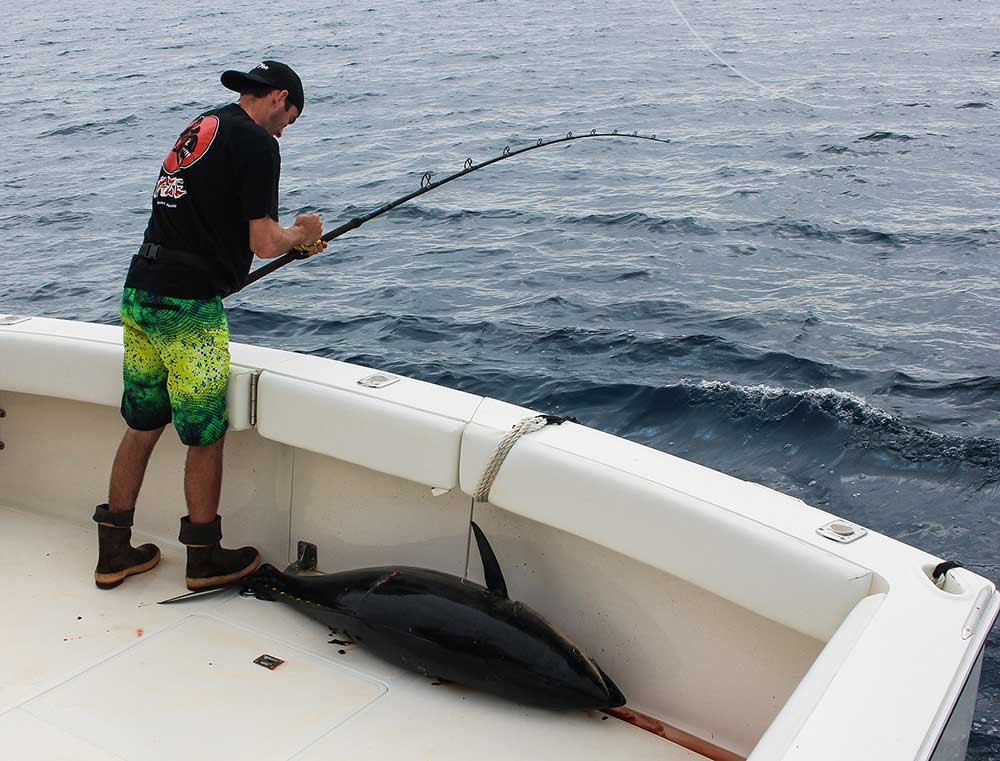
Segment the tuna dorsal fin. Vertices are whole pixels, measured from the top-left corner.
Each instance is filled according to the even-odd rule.
[[[482,562],[486,584],[489,590],[504,597],[508,597],[508,593],[504,578],[497,559],[485,535],[478,525],[473,521],[471,525],[474,532]]]

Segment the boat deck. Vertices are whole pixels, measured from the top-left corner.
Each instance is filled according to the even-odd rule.
[[[231,758],[316,760],[349,757],[354,761],[396,759],[461,759],[502,756],[526,759],[563,757],[671,761],[703,759],[700,755],[598,712],[557,713],[516,705],[453,685],[437,684],[379,661],[357,645],[331,643],[337,634],[288,608],[226,593],[166,607],[154,603],[185,592],[183,549],[165,546],[159,567],[110,591],[100,591],[92,584],[97,542],[93,524],[75,523],[0,506],[0,566],[6,594],[0,648],[5,655],[0,681],[0,749],[30,751],[34,761],[72,758],[81,761],[165,761]],[[272,671],[253,662],[264,654],[284,661]],[[136,531],[135,542],[147,540]]]

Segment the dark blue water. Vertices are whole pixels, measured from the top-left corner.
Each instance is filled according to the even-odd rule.
[[[0,311],[115,323],[121,279],[143,231],[158,165],[182,128],[199,111],[231,99],[217,80],[224,67],[248,68],[267,56],[290,62],[304,75],[307,101],[304,116],[283,138],[282,212],[318,211],[333,223],[415,190],[424,171],[447,173],[541,138],[596,129],[655,133],[672,144],[589,139],[531,153],[449,184],[341,239],[323,257],[292,265],[229,299],[232,334],[239,340],[358,362],[543,410],[572,414],[588,424],[780,490],[1000,580],[997,503],[1000,495],[1000,261],[1000,11],[993,0],[822,3],[817,0],[595,3],[400,2],[387,4],[248,1],[229,12],[187,3],[14,2],[0,31],[2,277]],[[1000,760],[1000,638],[993,633],[968,758]]]

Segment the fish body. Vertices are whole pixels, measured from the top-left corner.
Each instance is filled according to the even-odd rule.
[[[377,655],[404,668],[429,676],[479,689],[514,701],[556,709],[597,709],[623,706],[626,700],[616,685],[588,655],[526,604],[508,598],[498,567],[486,569],[492,589],[448,574],[424,568],[389,566],[312,576],[292,576],[266,564],[245,580],[244,592],[262,599],[279,600],[342,632]]]

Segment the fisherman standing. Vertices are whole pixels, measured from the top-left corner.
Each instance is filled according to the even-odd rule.
[[[277,224],[280,156],[276,138],[301,115],[305,98],[300,78],[288,65],[266,60],[247,73],[230,70],[221,74],[222,85],[241,94],[238,102],[201,114],[184,130],[163,162],[153,194],[152,211],[142,244],[129,269],[121,303],[125,347],[121,412],[128,426],[113,463],[107,503],[96,508],[100,552],[94,580],[101,589],[114,588],[130,575],[146,572],[158,563],[161,551],[154,545],[130,546],[136,502],[151,453],[166,425],[172,421],[182,442],[188,446],[184,482],[188,515],[181,518],[179,539],[187,548],[186,585],[193,590],[232,582],[254,571],[261,558],[256,548],[222,549],[221,516],[217,515],[221,490],[224,436],[227,428],[226,395],[230,364],[228,325],[221,298],[245,285],[253,257],[272,258],[301,245],[311,254],[323,250],[321,217],[301,214],[289,228]]]

